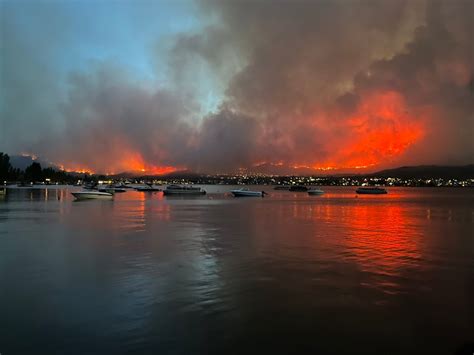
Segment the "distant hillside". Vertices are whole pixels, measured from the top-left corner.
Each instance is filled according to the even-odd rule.
[[[459,179],[474,178],[474,164],[461,166],[437,166],[433,165],[415,166],[408,166],[385,170],[373,173],[367,176],[387,177],[404,178],[455,178]]]
[[[41,164],[42,168],[53,167],[54,167],[52,164],[45,161],[41,159],[37,159],[35,160],[30,156],[17,155],[13,155],[11,156],[10,157],[10,163],[13,167],[24,171],[27,167],[31,165],[35,161]]]
[[[474,178],[474,164],[461,166],[437,166],[433,165],[419,166],[408,166],[385,170],[380,171],[368,174],[357,174],[343,173],[328,175],[323,175],[327,177],[335,177],[352,176],[356,177],[360,176],[377,177],[415,178],[455,178],[459,179]],[[150,179],[154,178],[171,179],[193,179],[205,176],[209,174],[197,173],[187,170],[183,170],[161,175],[141,175],[140,173],[124,172],[119,174],[111,175],[111,178],[137,178]],[[315,175],[313,174],[301,174],[301,170],[297,173],[291,174],[279,174],[279,176],[304,176]]]
[[[147,174],[143,175],[143,172],[124,172],[116,174],[110,175],[111,178],[142,178],[146,179],[159,178],[169,178],[167,179],[176,178],[181,178],[185,179],[194,178],[201,176],[200,174],[194,173],[187,170],[183,170],[179,171],[173,172],[172,173],[148,175]]]

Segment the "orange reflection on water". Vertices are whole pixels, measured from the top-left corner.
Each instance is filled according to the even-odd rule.
[[[120,194],[116,195],[115,202],[121,201],[114,204],[114,215],[116,215],[120,229],[131,230],[138,232],[147,230],[147,224],[156,222],[157,221],[168,221],[171,219],[170,206],[164,202],[162,193],[160,192],[155,193],[130,191],[125,194]]]
[[[171,210],[170,205],[166,204],[160,204],[156,206],[153,209],[154,218],[161,220],[167,221],[171,220]]]
[[[123,230],[128,230],[137,232],[146,231],[146,216],[147,212],[145,196],[142,193],[128,192],[125,194],[117,194],[114,199],[113,208],[113,213],[112,217],[116,220],[116,226]]]
[[[326,259],[339,262],[341,267],[336,272],[350,275],[351,279],[365,288],[376,290],[381,292],[382,297],[375,302],[379,306],[391,301],[385,296],[400,294],[406,291],[402,287],[404,275],[422,267],[423,238],[423,229],[419,218],[425,219],[423,214],[404,202],[402,196],[383,196],[364,198],[356,198],[341,194],[339,200],[312,199],[310,202],[295,204],[291,211],[292,218],[299,220],[293,230],[299,228],[299,233],[312,233],[311,240],[307,245],[307,249],[315,260]],[[353,273],[354,267],[361,272]]]
[[[353,255],[357,261],[365,270],[373,272],[395,274],[402,267],[416,266],[421,257],[420,242],[420,233],[415,229],[416,223],[415,219],[407,209],[393,204],[365,203],[357,204],[349,207],[351,220],[350,225],[347,229],[349,233],[345,242],[348,249]]]
[[[338,235],[335,239],[323,239],[324,243],[328,243],[340,250],[345,250],[344,257],[351,261],[355,261],[364,271],[394,275],[409,267],[417,267],[422,256],[421,243],[422,232],[418,219],[421,215],[403,201],[407,197],[402,195],[371,196],[356,198],[349,193],[336,195],[331,199],[322,198],[312,199],[310,204],[306,203],[295,204],[291,210],[293,218],[302,219],[314,224],[315,237],[322,234],[330,236]],[[315,239],[319,243],[322,239]]]

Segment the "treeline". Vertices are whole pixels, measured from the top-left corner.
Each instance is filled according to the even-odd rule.
[[[75,183],[79,178],[83,179],[84,177],[70,174],[64,171],[57,170],[50,167],[43,169],[40,163],[34,162],[24,170],[25,171],[13,167],[10,162],[10,158],[7,154],[0,152],[0,183],[9,182],[44,182],[49,180],[52,183]],[[85,176],[86,180],[87,176]]]

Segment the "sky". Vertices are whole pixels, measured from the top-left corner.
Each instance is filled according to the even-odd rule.
[[[367,171],[404,165],[474,163],[474,99],[474,1],[470,0],[145,0],[0,0],[0,150],[12,154],[35,154],[66,169],[108,173],[139,171],[156,174],[185,169],[205,173],[230,173],[244,171],[275,173],[297,173],[347,171]]]

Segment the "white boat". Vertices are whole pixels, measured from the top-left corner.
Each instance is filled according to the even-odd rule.
[[[324,191],[319,189],[311,189],[309,190],[308,191],[308,195],[320,195],[324,194]]]
[[[202,195],[206,194],[206,191],[199,187],[196,187],[184,185],[170,185],[164,190],[163,191],[164,195]]]
[[[236,197],[264,197],[267,193],[263,191],[252,191],[247,188],[240,188],[242,189],[231,190],[231,193]]]
[[[80,191],[76,192],[71,192],[71,193],[77,200],[96,199],[109,200],[113,198],[113,194],[108,192],[90,191]]]

